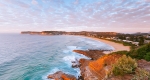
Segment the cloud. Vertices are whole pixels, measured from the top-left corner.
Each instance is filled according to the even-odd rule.
[[[149,0],[112,0],[114,1],[106,0],[12,0],[1,0],[0,3],[1,7],[0,8],[0,20],[3,25],[4,26],[8,26],[8,23],[13,25],[14,26],[23,26],[29,28],[28,26],[33,27],[41,28],[41,30],[44,29],[57,29],[62,28],[68,30],[70,30],[74,28],[81,30],[78,28],[85,29],[90,30],[90,29],[94,30],[98,30],[100,31],[102,27],[106,27],[102,29],[104,29],[111,30],[108,28],[121,28],[125,27],[130,28],[132,27],[138,30],[141,26],[145,28],[149,28],[150,22],[150,4]],[[86,28],[84,27],[82,26],[86,26]],[[68,29],[68,27],[72,27],[70,28]]]
[[[79,0],[75,0],[74,4],[77,5],[79,2]]]
[[[31,2],[33,5],[37,5],[39,3],[35,0],[31,0],[33,1]]]

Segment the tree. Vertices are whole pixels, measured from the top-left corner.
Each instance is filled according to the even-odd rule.
[[[142,36],[138,38],[140,39],[139,44],[140,46],[144,44],[144,37]]]

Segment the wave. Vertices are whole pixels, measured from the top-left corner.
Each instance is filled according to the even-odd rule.
[[[56,68],[54,68],[51,70],[46,74],[42,76],[42,79],[45,80],[52,80],[54,79],[49,79],[46,77],[50,74],[52,74],[58,71],[60,71],[60,69],[59,69],[55,67]]]
[[[98,50],[114,50],[114,47],[111,46],[107,44],[99,41],[93,41],[93,40],[85,40],[86,43],[88,43],[89,45],[94,45],[91,47],[88,48],[88,49],[92,49],[93,51],[94,49],[98,49]],[[94,47],[93,47],[94,46]]]
[[[60,67],[56,67],[51,70],[41,78],[44,80],[48,80],[47,77],[49,74],[53,74],[58,71],[62,71],[67,74],[71,74],[75,76],[76,77],[80,76],[80,69],[78,68],[72,68],[72,61],[78,61],[82,58],[89,59],[91,59],[81,54],[79,54],[72,51],[76,49],[79,50],[83,49],[81,48],[83,47],[71,46],[67,46],[66,45],[67,49],[63,50],[63,54],[65,55],[62,59],[63,61],[61,62],[64,62],[66,67],[59,68],[61,67],[59,66]],[[67,68],[71,70],[69,71],[68,71],[65,69],[63,68]],[[71,72],[72,71],[74,72]]]
[[[66,55],[67,53],[67,56],[63,57],[64,62],[66,63],[68,67],[71,67],[72,66],[72,62],[76,62],[76,64],[80,64],[79,63],[78,61],[82,58],[87,59],[91,59],[81,54],[79,54],[75,52],[72,51],[76,49],[77,50],[82,50],[83,48],[82,47],[72,46],[67,46],[68,49],[63,51]],[[75,76],[77,77],[80,76],[80,69],[78,68],[73,68],[76,72]]]

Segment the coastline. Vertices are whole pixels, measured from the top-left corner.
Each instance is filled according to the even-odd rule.
[[[87,38],[99,41],[107,44],[113,47],[114,47],[115,50],[111,51],[104,51],[103,53],[103,50],[74,50],[72,51],[78,53],[76,54],[81,54],[86,56],[90,58],[91,59],[80,58],[79,60],[71,61],[72,65],[72,68],[76,68],[80,69],[80,75],[77,76],[79,77],[75,77],[74,75],[67,74],[61,71],[58,71],[53,74],[48,75],[47,78],[50,79],[55,79],[72,80],[101,80],[105,79],[114,80],[131,80],[134,76],[131,74],[127,74],[123,76],[119,76],[111,75],[111,77],[108,77],[109,73],[112,69],[112,65],[116,63],[117,62],[119,58],[123,56],[123,54],[111,54],[111,52],[114,52],[124,50],[128,51],[130,50],[130,46],[124,46],[123,44],[117,43],[111,41],[95,38],[86,36],[82,36],[78,35],[80,37]],[[147,70],[149,70],[149,68],[147,68],[150,64],[143,60],[141,60],[136,64],[140,65],[140,67],[143,67]],[[144,66],[142,66],[143,65],[144,63]],[[145,66],[145,65],[147,66],[145,67]],[[147,65],[146,64],[147,64],[149,65]]]
[[[123,44],[117,43],[110,41],[102,39],[92,37],[84,36],[80,36],[83,37],[88,38],[102,42],[107,44],[115,48],[114,49],[114,50],[110,52],[111,51],[104,51],[105,54],[111,53],[111,52],[124,51],[122,50],[130,51],[130,46],[124,46]]]

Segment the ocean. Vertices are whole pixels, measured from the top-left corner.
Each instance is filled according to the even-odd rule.
[[[98,49],[115,49],[111,46],[106,44],[99,41],[98,41],[84,37],[78,36],[63,35],[51,36],[32,35],[20,34],[0,34],[0,80],[50,80],[46,78],[48,75],[56,72],[57,71],[62,71],[68,74],[71,74],[77,77],[79,74],[80,76],[80,70],[76,68],[72,68],[71,65],[71,61],[75,60],[76,59],[85,58],[89,59],[86,56],[73,52],[73,50],[79,50]]]

